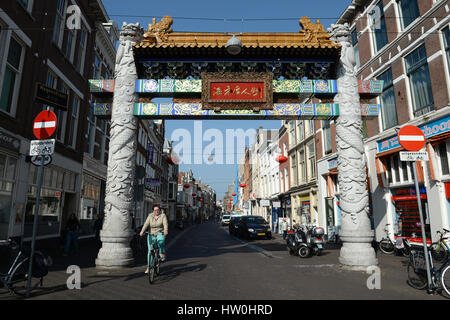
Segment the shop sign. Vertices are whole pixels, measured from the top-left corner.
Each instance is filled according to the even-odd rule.
[[[450,131],[450,114],[448,116],[426,124],[417,127],[423,132],[426,139],[441,134],[445,133]],[[384,152],[401,146],[398,140],[398,135],[390,138],[382,140],[377,142],[378,153]]]
[[[14,150],[15,151],[19,151],[20,149],[21,141],[8,134],[1,130],[0,131],[0,146],[3,147]]]
[[[260,206],[265,207],[270,206],[270,201],[268,200],[262,199],[264,200],[260,200]]]
[[[67,94],[46,86],[40,83],[37,83],[36,88],[35,98],[38,102],[49,105],[53,107],[61,109],[66,111],[68,103],[68,96]]]
[[[273,202],[272,205],[274,208],[280,208],[281,206],[281,204],[278,200],[277,202]]]

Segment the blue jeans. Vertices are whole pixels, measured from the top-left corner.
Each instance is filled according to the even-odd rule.
[[[71,243],[73,243],[74,254],[78,252],[78,232],[70,231],[68,231],[66,237],[66,245],[65,252],[68,256],[69,252]]]
[[[165,243],[165,237],[163,233],[159,233],[156,237],[156,241],[159,249],[160,253],[165,253],[164,249]],[[155,236],[153,236],[149,234],[148,237],[147,241],[149,250],[148,251],[148,255],[147,260],[149,266],[150,264],[150,251],[151,243],[153,240],[153,239]]]

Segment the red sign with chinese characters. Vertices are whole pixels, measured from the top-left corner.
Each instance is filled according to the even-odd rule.
[[[210,87],[210,100],[218,102],[227,102],[232,101],[245,102],[249,101],[254,102],[265,102],[265,96],[264,90],[265,82],[211,82]]]

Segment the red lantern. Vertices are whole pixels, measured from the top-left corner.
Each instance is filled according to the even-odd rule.
[[[245,188],[246,186],[246,184],[244,183],[239,185],[241,186],[239,187],[241,187]]]
[[[198,200],[201,202],[203,202],[203,199],[201,198]]]
[[[236,193],[232,193],[232,196],[236,196]]]
[[[188,184],[184,184],[184,188],[189,188],[191,186]]]
[[[192,196],[195,197],[196,195],[196,193],[192,193]]]
[[[277,156],[275,160],[281,164],[282,163],[286,162],[288,159],[287,157],[283,155],[278,155],[280,156]]]

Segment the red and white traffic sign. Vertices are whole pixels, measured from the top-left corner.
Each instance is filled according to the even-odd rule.
[[[35,119],[33,125],[33,132],[37,139],[43,140],[47,139],[52,136],[56,129],[57,119],[56,114],[49,110],[46,110],[39,113]]]
[[[398,140],[401,146],[402,146],[408,151],[419,151],[424,147],[425,143],[425,137],[422,131],[418,127],[410,125],[406,125],[399,130],[398,135]]]

